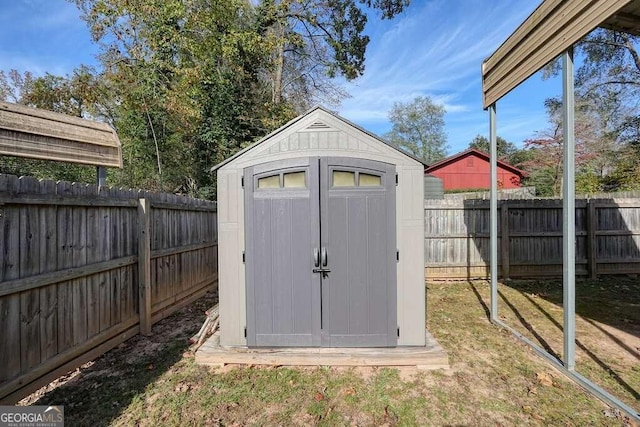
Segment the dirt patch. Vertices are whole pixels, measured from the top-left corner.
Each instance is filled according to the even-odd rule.
[[[189,344],[188,340],[202,325],[205,316],[204,312],[217,302],[217,291],[213,291],[165,319],[153,325],[151,336],[137,335],[122,343],[99,358],[89,362],[69,373],[57,379],[21,400],[17,405],[28,405],[39,404],[40,399],[57,389],[72,387],[77,390],[88,389],[97,389],[104,382],[105,378],[117,379],[124,375],[127,367],[145,365],[146,370],[153,371],[154,367],[153,360],[159,357],[170,343],[181,342],[186,352]]]

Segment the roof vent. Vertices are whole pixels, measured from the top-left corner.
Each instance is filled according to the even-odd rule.
[[[330,126],[320,121],[316,121],[307,127],[307,129],[329,129],[330,127]]]

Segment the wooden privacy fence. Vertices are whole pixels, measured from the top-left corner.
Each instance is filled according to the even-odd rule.
[[[425,277],[429,280],[488,278],[490,267],[490,213],[488,200],[444,201],[425,201]],[[562,200],[536,199],[532,200],[499,200],[498,241],[499,275],[503,278],[537,278],[562,276],[562,239],[563,233]],[[640,274],[640,199],[589,199],[576,201],[576,275],[593,278],[606,274]]]
[[[217,281],[217,227],[215,203],[172,195],[39,180],[0,174],[0,403],[12,403],[61,375],[100,355],[139,332],[148,333],[153,324],[212,289]]]

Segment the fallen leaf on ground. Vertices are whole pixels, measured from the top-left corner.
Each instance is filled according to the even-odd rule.
[[[540,421],[544,421],[546,419],[540,415],[536,413],[532,413],[531,416],[533,418]]]
[[[546,386],[552,386],[553,384],[552,376],[547,373],[542,372],[538,372],[537,374],[536,372],[536,378],[541,385]]]
[[[192,387],[188,384],[184,383],[180,383],[175,387],[175,391],[178,392],[185,392],[187,391]]]
[[[344,392],[344,394],[348,396],[353,395],[357,392],[356,391],[354,388],[347,388]]]

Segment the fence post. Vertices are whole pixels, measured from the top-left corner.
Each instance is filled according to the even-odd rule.
[[[596,230],[597,226],[596,222],[597,218],[596,206],[592,199],[587,199],[586,213],[587,227],[587,243],[586,247],[587,251],[588,273],[590,279],[597,279],[597,249]]]
[[[509,210],[506,199],[501,202],[500,212],[501,242],[500,241],[501,253],[502,275],[502,279],[508,279],[510,274],[509,255],[510,250],[509,221]]]
[[[138,243],[138,258],[139,280],[139,307],[140,333],[143,335],[150,335],[152,326],[151,311],[150,257],[151,253],[150,244],[150,199],[140,198],[138,205],[139,229]]]

